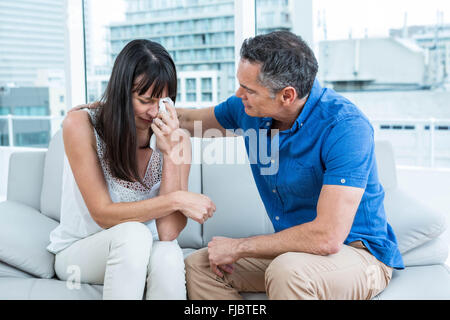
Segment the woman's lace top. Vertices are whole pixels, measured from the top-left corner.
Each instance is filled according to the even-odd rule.
[[[158,149],[150,143],[149,146],[153,149],[146,171],[143,181],[147,187],[143,186],[140,182],[131,182],[120,179],[113,176],[109,166],[104,156],[105,152],[105,144],[95,129],[94,130],[97,146],[97,151],[101,166],[113,201],[116,202],[130,202],[143,200],[151,197],[152,189],[161,181],[162,171],[162,155]],[[97,119],[97,110],[88,109],[87,111],[91,118],[93,125],[95,126]]]

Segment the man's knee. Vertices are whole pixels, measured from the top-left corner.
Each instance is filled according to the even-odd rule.
[[[266,292],[270,300],[271,299],[316,299],[316,291],[314,288],[314,284],[304,271],[301,263],[292,264],[292,253],[286,253],[279,256],[272,261],[265,272],[265,282]],[[299,261],[298,257],[296,260]]]
[[[195,252],[186,257],[184,261],[185,261],[186,270],[191,270],[195,269],[202,268],[206,265],[205,264],[209,265],[208,253],[207,248],[203,248],[203,249],[198,250]]]

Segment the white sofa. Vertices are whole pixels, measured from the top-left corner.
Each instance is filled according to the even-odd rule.
[[[60,130],[53,138],[47,152],[18,152],[11,155],[8,181],[7,200],[0,203],[0,299],[102,299],[102,286],[83,284],[77,289],[56,278],[54,271],[54,255],[45,250],[49,240],[49,232],[58,226],[63,165],[63,143]],[[450,274],[445,262],[448,252],[448,244],[439,237],[446,229],[445,216],[422,205],[398,189],[393,151],[388,142],[376,142],[376,152],[380,177],[386,192],[385,206],[389,222],[395,231],[406,268],[402,270],[395,270],[390,285],[374,299],[450,299]],[[217,150],[223,147],[229,152],[236,146],[237,153],[241,155],[245,152],[242,138],[222,138],[218,139],[193,139],[193,161],[189,184],[190,191],[207,194],[217,206],[216,214],[202,226],[190,220],[178,240],[186,256],[198,249],[206,246],[213,236],[243,237],[274,232],[265,212],[264,207],[257,191],[248,163],[232,164],[211,163],[211,159],[220,154]],[[267,299],[266,294],[242,293],[246,299]],[[208,161],[200,162],[202,152],[207,153]]]

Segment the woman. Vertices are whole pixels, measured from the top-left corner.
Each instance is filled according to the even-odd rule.
[[[175,101],[177,88],[177,77],[174,63],[167,51],[159,44],[145,40],[134,40],[125,46],[115,61],[110,80],[104,96],[96,109],[86,109],[70,112],[63,123],[63,137],[65,149],[65,168],[61,212],[61,223],[50,235],[50,244],[47,249],[55,254],[55,272],[60,279],[67,280],[74,270],[78,270],[82,282],[93,284],[103,284],[103,299],[143,299],[146,284],[145,299],[186,299],[183,253],[175,240],[190,218],[200,223],[212,216],[215,206],[207,196],[187,192],[191,152],[190,137],[180,129],[175,108],[166,103],[167,113],[158,113],[160,99],[168,97]]]

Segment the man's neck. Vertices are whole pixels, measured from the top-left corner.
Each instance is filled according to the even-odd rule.
[[[294,107],[293,110],[292,114],[284,115],[284,114],[279,117],[275,118],[273,118],[273,121],[271,129],[277,129],[281,131],[284,131],[292,128],[293,125],[303,110],[305,104],[308,98],[307,96],[305,99],[299,100],[297,106]]]

